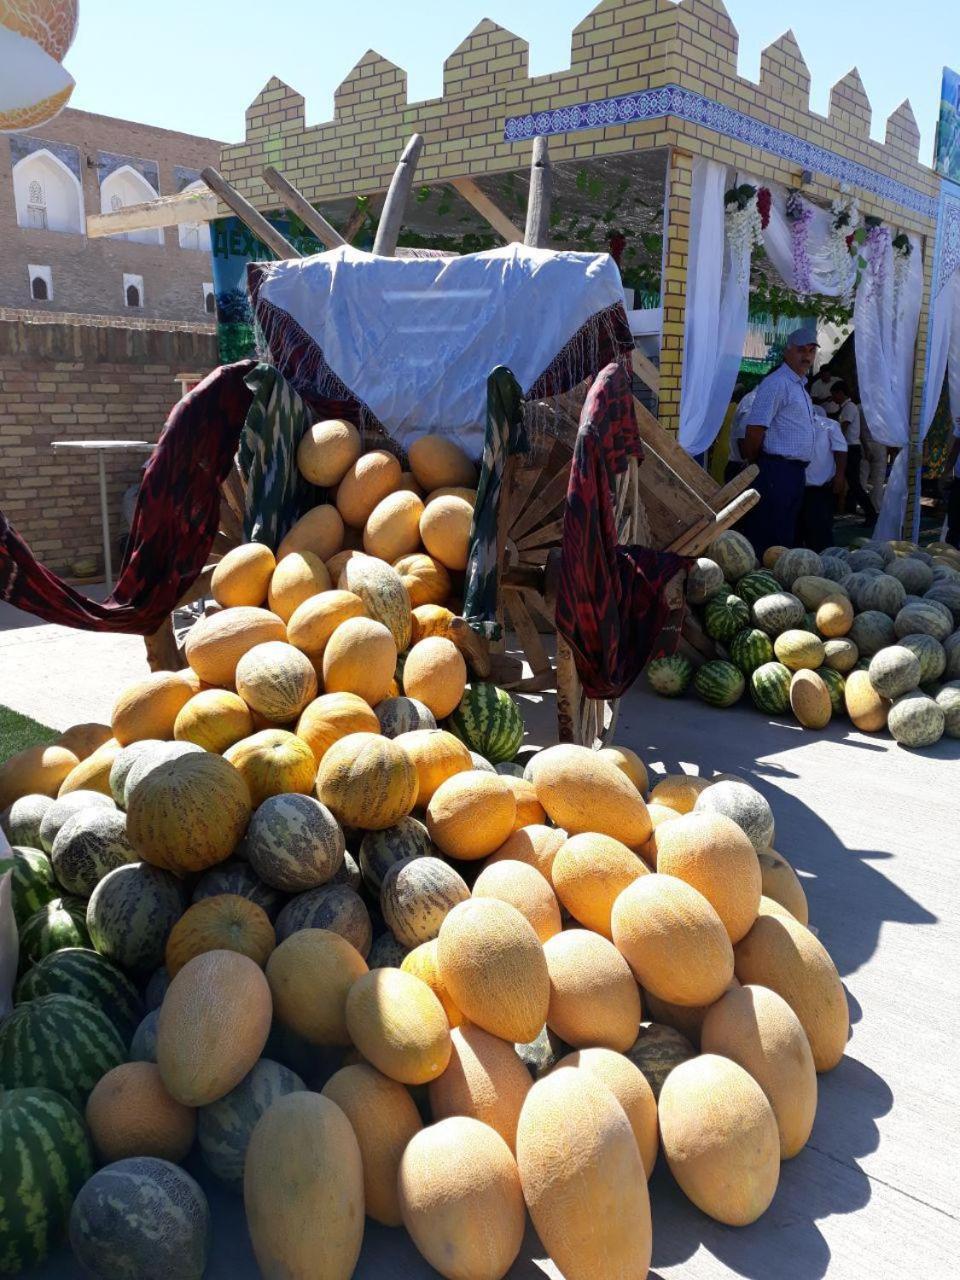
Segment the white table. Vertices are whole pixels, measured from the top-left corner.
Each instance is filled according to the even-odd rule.
[[[61,440],[52,442],[52,447],[55,452],[62,450],[77,450],[96,454],[98,465],[101,509],[102,537],[105,579],[108,593],[112,591],[113,582],[105,460],[106,453],[110,451],[125,452],[152,453],[157,445],[143,441],[91,439],[89,440]]]

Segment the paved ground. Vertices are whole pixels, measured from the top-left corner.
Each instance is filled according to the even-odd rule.
[[[817,736],[742,708],[720,713],[694,701],[666,702],[636,690],[624,703],[617,737],[660,771],[738,772],[768,795],[777,817],[776,846],[803,875],[813,921],[837,963],[849,993],[854,1028],[843,1064],[821,1081],[818,1118],[811,1142],[801,1155],[783,1167],[779,1191],[768,1214],[751,1228],[736,1230],[715,1225],[685,1202],[661,1166],[653,1178],[654,1278],[714,1280],[737,1275],[762,1280],[891,1280],[895,1275],[940,1280],[956,1275],[960,1244],[960,1119],[957,1063],[960,1029],[956,976],[960,963],[960,741],[943,742],[923,755],[901,751],[889,740],[850,733],[842,723]],[[0,619],[0,701],[53,726],[107,717],[115,688],[145,670],[140,640],[65,632],[63,628],[8,629],[14,618]],[[367,1280],[419,1280],[432,1274],[401,1232],[370,1229],[357,1275]],[[224,1280],[256,1275],[237,1202],[214,1190],[215,1244],[209,1275]],[[532,1232],[509,1280],[534,1280],[551,1270]],[[553,739],[550,700],[528,707],[531,736],[541,743]],[[43,1277],[72,1277],[79,1273],[63,1253],[42,1270]]]

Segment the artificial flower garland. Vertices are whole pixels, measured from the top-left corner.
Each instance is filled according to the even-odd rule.
[[[763,240],[762,233],[769,220],[770,206],[770,191],[766,188],[758,189],[749,184],[742,184],[726,192],[724,199],[727,243],[736,262],[740,287],[746,287],[749,282],[750,262],[754,248],[762,246]]]
[[[798,191],[789,191],[786,201],[786,216],[790,226],[791,242],[794,277],[794,287],[799,294],[806,295],[813,291],[812,276],[813,268],[809,253],[809,230],[814,214],[813,208],[806,202]]]
[[[859,206],[856,197],[851,194],[846,184],[842,184],[839,195],[831,202],[831,231],[826,244],[826,248],[843,303],[848,307],[852,305],[858,276],[857,267],[850,258],[859,220]]]

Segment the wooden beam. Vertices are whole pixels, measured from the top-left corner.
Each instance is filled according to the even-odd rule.
[[[523,242],[523,234],[503,211],[487,196],[473,179],[466,177],[452,179],[451,184],[457,191],[490,225],[507,243]]]
[[[420,134],[414,133],[405,147],[390,184],[372,251],[375,255],[395,257],[401,227],[419,158],[425,141]]]
[[[289,210],[293,212],[327,249],[334,249],[347,243],[343,237],[306,199],[297,188],[272,166],[267,166],[262,173],[263,180],[281,197]]]
[[[256,237],[280,259],[293,259],[301,256],[295,248],[214,168],[208,167],[202,170],[201,176],[208,186],[233,212]]]
[[[167,227],[199,222],[209,222],[218,215],[218,203],[216,197],[207,191],[189,191],[170,196],[164,196],[152,201],[127,206],[115,212],[88,215],[86,221],[86,233],[89,238],[99,238],[129,232]]]
[[[660,393],[660,372],[656,365],[638,349],[634,348],[631,354],[631,361],[634,374],[658,397]]]
[[[524,239],[524,244],[530,247],[545,248],[549,237],[549,226],[552,198],[552,173],[547,137],[536,137],[533,144],[529,194]]]

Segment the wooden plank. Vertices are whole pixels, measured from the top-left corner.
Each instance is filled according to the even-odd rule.
[[[641,379],[650,390],[659,397],[660,391],[660,372],[656,365],[638,349],[634,348],[631,354],[631,362],[634,374]]]
[[[457,191],[490,225],[508,243],[523,242],[524,235],[504,212],[487,196],[473,179],[466,177],[452,179],[451,184]]]
[[[377,231],[373,251],[376,256],[395,257],[401,227],[418,162],[424,143],[423,136],[415,132],[406,144],[391,181]]]
[[[639,431],[642,441],[671,467],[708,505],[719,487],[709,474],[694,461],[671,435],[663,429],[658,421],[641,402],[634,398],[634,406],[636,411]]]
[[[512,628],[516,633],[527,660],[534,674],[541,674],[550,669],[550,660],[544,645],[520,593],[507,587],[503,592],[505,607],[510,617]]]
[[[511,536],[521,545],[519,540],[540,521],[550,516],[559,503],[564,500],[569,484],[569,477],[572,464],[572,460],[551,477],[543,489],[539,497],[534,500],[514,523],[511,529]]]
[[[242,196],[228,183],[216,169],[209,167],[202,169],[201,176],[211,190],[225,203],[248,228],[254,236],[258,239],[280,259],[295,259],[301,256],[295,248]]]
[[[266,166],[262,173],[263,180],[283,199],[286,205],[320,241],[328,249],[334,249],[347,243],[340,234],[305,198],[295,186],[291,183],[273,166]]]
[[[753,481],[759,473],[758,467],[754,464],[749,464],[728,483],[718,491],[711,503],[715,510],[719,510],[726,506],[737,496],[751,486]]]
[[[721,511],[717,513],[713,521],[708,523],[704,528],[691,530],[680,541],[680,545],[674,548],[683,554],[690,556],[699,556],[723,532],[742,518],[760,499],[760,495],[754,490],[747,490]]]
[[[535,529],[526,535],[516,543],[518,550],[526,550],[531,548],[540,547],[557,542],[562,535],[564,519],[562,517],[550,523]]]
[[[536,137],[533,144],[528,204],[524,236],[524,244],[530,247],[546,248],[549,236],[549,224],[552,200],[552,171],[550,163],[547,137]]]
[[[88,214],[86,221],[87,238],[100,238],[129,232],[202,222],[209,222],[218,216],[219,203],[215,195],[208,191],[195,190],[162,197],[152,201],[130,205],[112,213]]]

